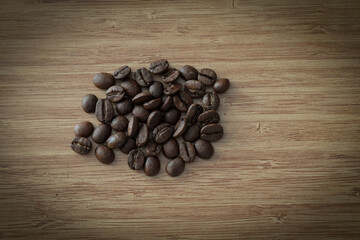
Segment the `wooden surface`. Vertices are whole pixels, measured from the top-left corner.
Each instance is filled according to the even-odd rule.
[[[270,239],[360,239],[360,1],[299,1],[290,5],[287,1],[198,1],[141,2],[134,1],[118,2],[46,1],[0,1],[0,239]],[[220,116],[226,135],[214,144],[216,152],[210,161],[197,159],[194,163],[186,165],[186,171],[179,178],[170,178],[163,170],[167,160],[161,159],[162,169],[158,176],[151,178],[128,168],[125,155],[116,151],[116,161],[108,166],[100,164],[93,155],[79,156],[70,149],[74,125],[80,121],[89,119],[96,124],[95,116],[84,113],[80,106],[81,97],[90,92],[102,97],[103,92],[92,85],[92,78],[95,73],[103,71],[111,72],[123,64],[136,68],[147,65],[153,59],[166,57],[176,68],[188,63],[198,68],[211,67],[221,76],[231,79],[231,90],[221,96]]]

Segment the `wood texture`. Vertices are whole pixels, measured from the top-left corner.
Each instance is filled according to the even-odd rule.
[[[359,1],[273,1],[207,1],[203,0],[181,1],[37,1],[0,1],[0,239],[268,239],[360,239],[360,6]],[[93,155],[80,156],[71,151],[69,144],[73,136],[73,127],[78,121],[90,119],[95,125],[95,117],[81,111],[80,102],[85,93],[105,94],[91,84],[94,73],[105,71],[110,72],[125,63],[134,68],[148,65],[150,61],[162,57],[167,58],[176,68],[188,63],[198,68],[211,67],[221,76],[231,79],[231,89],[220,97],[222,102],[219,111],[226,135],[214,144],[216,152],[211,160],[199,160],[187,166],[183,175],[171,179],[163,170],[167,160],[161,159],[162,169],[158,176],[151,178],[128,168],[125,155],[116,151],[116,161],[110,166],[100,164]]]

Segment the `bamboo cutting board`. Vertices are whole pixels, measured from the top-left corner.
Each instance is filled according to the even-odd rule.
[[[284,0],[266,1],[117,1],[49,1],[22,0],[0,2],[0,239],[270,239],[360,239],[360,3],[356,1],[300,1],[293,3]],[[172,179],[163,171],[167,160],[161,157],[162,169],[156,177],[147,177],[140,171],[133,171],[128,168],[125,155],[117,151],[115,162],[111,165],[100,164],[93,155],[81,156],[70,150],[74,124],[87,119],[96,124],[95,116],[83,112],[80,105],[82,97],[89,92],[101,97],[105,93],[92,85],[92,76],[98,72],[111,72],[125,63],[135,69],[157,58],[166,58],[176,68],[188,63],[199,69],[206,67],[214,69],[220,77],[228,77],[231,81],[231,89],[221,96],[220,117],[226,135],[214,144],[216,154],[208,161],[199,159],[187,165],[184,174]]]

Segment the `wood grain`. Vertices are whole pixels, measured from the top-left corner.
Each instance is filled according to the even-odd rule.
[[[264,1],[207,1],[203,0],[181,1],[45,1],[24,0],[20,1],[1,1],[0,10],[0,239],[268,239],[360,239],[360,3],[356,1],[300,1],[293,3],[284,0]],[[101,165],[93,155],[80,156],[71,151],[69,144],[73,136],[73,127],[77,122],[88,119],[95,124],[96,118],[81,111],[80,102],[83,95],[90,93],[102,96],[103,92],[92,85],[92,75],[102,71],[110,72],[125,63],[134,68],[148,65],[150,61],[162,57],[167,58],[176,68],[188,63],[198,68],[214,68],[220,77],[228,77],[231,81],[231,89],[220,97],[222,102],[219,111],[226,135],[214,144],[216,152],[211,161],[199,160],[186,166],[184,174],[177,178],[169,178],[163,168],[167,161],[163,158],[161,173],[152,179],[127,167],[125,155],[117,151],[115,163],[109,166]]]

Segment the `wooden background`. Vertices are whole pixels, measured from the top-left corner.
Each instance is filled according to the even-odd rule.
[[[360,239],[360,1],[298,1],[289,5],[287,0],[265,1],[125,1],[21,1],[0,1],[0,239],[275,239]],[[153,179],[128,168],[125,155],[116,151],[116,161],[108,166],[100,164],[93,155],[79,156],[70,150],[74,124],[88,119],[96,123],[95,117],[82,112],[80,104],[82,96],[88,93],[105,94],[91,84],[93,75],[101,71],[111,72],[123,64],[136,68],[148,65],[150,61],[162,57],[167,58],[176,68],[188,63],[198,68],[209,67],[217,71],[219,77],[229,77],[232,87],[221,99],[220,113],[226,136],[214,144],[217,153],[208,161],[197,159],[194,163],[186,165],[186,170],[179,178],[170,178],[164,171],[166,160],[162,159],[162,171]]]

